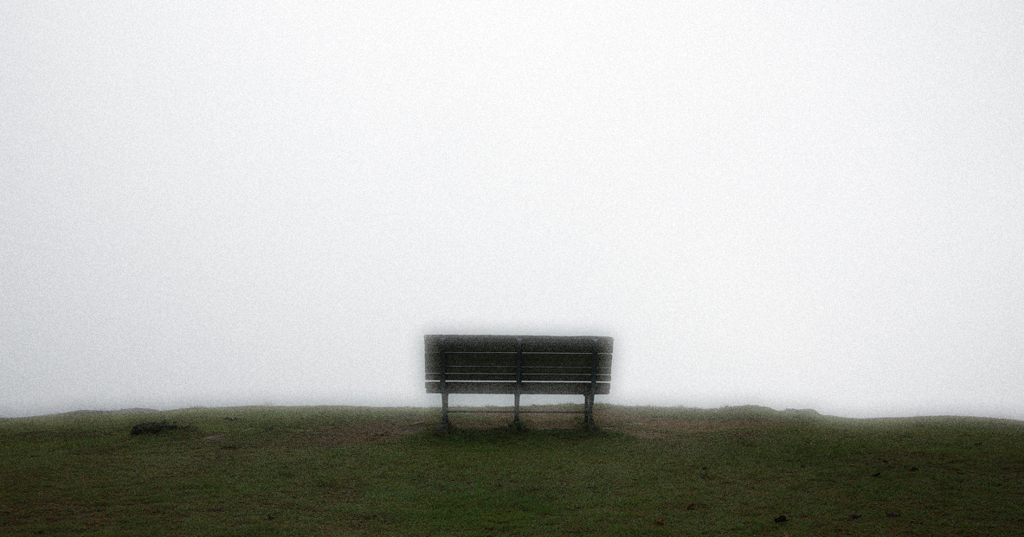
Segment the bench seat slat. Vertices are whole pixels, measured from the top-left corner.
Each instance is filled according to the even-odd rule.
[[[515,374],[516,370],[515,365],[489,366],[454,366],[448,365],[445,370],[447,374],[457,373],[500,374]],[[580,367],[525,365],[520,370],[525,374],[555,374],[559,373],[572,374],[590,374],[591,368],[589,365]],[[598,373],[609,374],[611,370],[610,366],[602,366],[600,364],[597,368]],[[426,369],[427,374],[440,374],[440,366]]]
[[[507,374],[456,373],[449,372],[445,374],[446,381],[472,380],[477,381],[484,381],[488,380],[513,382],[517,379],[515,373]],[[591,382],[591,377],[590,373],[580,374],[523,374],[522,378],[523,382],[538,381]],[[600,373],[596,375],[596,380],[600,382],[608,382],[611,378],[610,374],[602,374]],[[427,380],[435,381],[440,381],[440,373],[426,375]]]
[[[528,394],[585,395],[589,393],[591,383],[555,382],[523,382],[521,393]],[[516,382],[446,382],[446,387],[449,393],[456,394],[515,394]],[[595,385],[595,393],[603,395],[610,393],[610,384],[606,382],[600,382]],[[440,382],[425,382],[426,393],[440,393]]]
[[[468,366],[456,367],[449,366],[444,371],[449,374],[457,373],[494,374],[515,374],[517,370],[514,366],[491,367]],[[585,374],[589,375],[591,371],[591,367],[579,367],[575,368],[561,367],[524,367],[520,370],[525,374]],[[610,374],[611,369],[608,367],[598,367],[596,371],[600,374]],[[436,368],[426,370],[426,374],[440,374],[440,368]]]

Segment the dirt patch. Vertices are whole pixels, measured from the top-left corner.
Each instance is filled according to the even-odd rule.
[[[392,438],[410,435],[430,428],[431,424],[423,422],[408,424],[373,424],[348,428],[327,430],[309,431],[312,435],[333,446],[339,445],[369,443],[381,441]]]
[[[759,422],[752,420],[698,420],[663,418],[651,418],[649,419],[637,420],[610,424],[606,428],[610,430],[614,430],[642,438],[650,438],[657,439],[664,438],[681,433],[703,433],[727,430],[742,429],[757,427]]]
[[[751,419],[696,419],[680,417],[647,417],[634,412],[619,412],[614,410],[596,409],[594,420],[601,429],[620,432],[642,438],[660,439],[681,433],[702,433],[738,429],[753,429],[763,426],[763,422]],[[530,413],[522,412],[521,419],[529,430],[572,429],[582,425],[583,413]],[[454,413],[449,417],[456,427],[464,429],[491,429],[508,427],[513,418],[513,413],[487,414]],[[570,409],[563,407],[531,407],[530,410],[550,410],[565,411]],[[438,425],[432,422],[426,426]]]
[[[595,408],[595,421],[602,430],[614,431],[645,439],[664,439],[680,434],[707,433],[726,430],[747,429],[750,434],[758,434],[765,421],[743,417],[717,419],[689,416],[650,416],[632,409]],[[423,432],[436,430],[440,423],[440,409],[434,419],[412,421],[368,422],[356,425],[331,428],[285,429],[278,430],[301,442],[303,437],[308,442],[333,446],[379,442]],[[537,413],[521,412],[521,419],[528,430],[572,430],[582,426],[583,414],[574,412],[582,409],[582,405],[556,405],[552,406],[531,406],[526,409],[562,412],[571,411],[575,413]],[[450,414],[451,423],[458,429],[469,430],[506,429],[513,420],[513,413],[464,413],[454,412]],[[486,410],[495,411],[504,409],[491,407]]]
[[[520,414],[520,419],[528,429],[541,430],[578,427],[582,424],[583,414],[537,414],[524,412]],[[466,429],[489,429],[506,427],[514,420],[514,414],[510,413],[506,414],[451,414],[450,419],[455,426]]]

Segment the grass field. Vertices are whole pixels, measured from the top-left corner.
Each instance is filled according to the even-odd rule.
[[[790,536],[819,535],[1024,535],[1024,422],[953,417],[902,419],[850,420],[748,407],[711,410],[596,405],[595,417],[602,430],[588,433],[575,426],[576,417],[528,418],[526,432],[511,433],[504,415],[454,415],[454,433],[437,435],[438,409],[382,409],[339,407],[260,407],[193,409],[154,413],[83,413],[0,420],[0,534],[9,535],[752,535]],[[133,424],[164,420],[184,427],[155,434],[131,435]]]

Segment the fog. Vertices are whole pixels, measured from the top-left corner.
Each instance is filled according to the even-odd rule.
[[[1024,6],[1012,3],[863,2],[841,6],[818,2],[410,3],[347,2],[155,3],[4,2],[0,11],[0,418],[90,409],[249,405],[440,406],[439,398],[424,391],[423,335],[431,333],[597,335],[616,338],[611,393],[597,403],[702,407],[754,404],[854,417],[956,414],[1024,419]],[[453,405],[485,400],[453,396]]]

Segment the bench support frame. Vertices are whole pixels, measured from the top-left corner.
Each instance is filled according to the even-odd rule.
[[[608,383],[599,384],[599,378],[606,381],[610,379],[610,360],[611,338],[590,337],[589,382],[580,377],[579,372],[571,377],[574,382],[524,382],[524,338],[529,336],[515,337],[514,380],[488,382],[488,377],[479,382],[450,382],[448,338],[457,336],[427,336],[429,348],[429,338],[436,338],[439,356],[436,383],[432,383],[428,356],[428,392],[440,393],[442,405],[441,426],[447,430],[450,426],[449,415],[453,413],[514,413],[513,426],[521,427],[520,415],[530,413],[551,413],[584,414],[584,429],[596,429],[593,413],[595,394],[608,392]],[[512,411],[496,410],[449,410],[449,397],[450,393],[511,393],[514,397],[514,407]],[[584,396],[584,409],[580,411],[529,411],[519,410],[522,393],[547,394],[580,394]],[[608,363],[603,369],[599,366],[603,351]],[[489,336],[477,336],[484,339]]]

